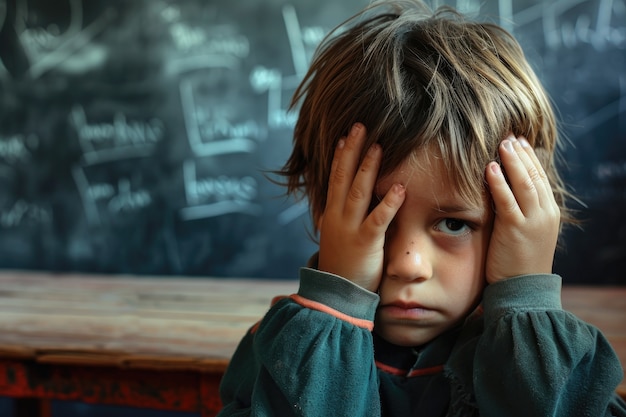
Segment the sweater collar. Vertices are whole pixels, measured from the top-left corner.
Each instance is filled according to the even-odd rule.
[[[407,347],[395,345],[385,340],[373,331],[375,361],[378,367],[385,372],[408,377],[426,375],[434,373],[441,372],[450,355],[460,330],[460,326],[448,331],[426,344],[421,346],[413,347]]]

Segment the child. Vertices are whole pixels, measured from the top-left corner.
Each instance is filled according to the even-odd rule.
[[[301,104],[292,154],[282,172],[287,178],[289,192],[305,191],[319,238],[319,252],[300,273],[299,293],[276,302],[261,322],[244,337],[222,381],[223,416],[524,416],[626,416],[626,405],[613,393],[623,375],[617,356],[599,331],[560,308],[560,277],[552,273],[553,258],[561,223],[573,222],[565,204],[566,191],[555,169],[556,126],[549,100],[515,40],[497,25],[468,22],[451,9],[440,9],[431,15],[422,3],[375,4],[349,21],[343,31],[324,41],[293,101]]]

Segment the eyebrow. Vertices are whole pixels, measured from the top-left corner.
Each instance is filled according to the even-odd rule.
[[[469,205],[447,204],[434,206],[433,205],[432,209],[437,212],[445,214],[449,214],[462,213],[476,216],[482,218],[486,215],[486,211],[484,207]]]

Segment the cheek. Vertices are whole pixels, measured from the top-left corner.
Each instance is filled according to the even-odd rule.
[[[480,296],[486,284],[485,275],[486,258],[488,249],[489,233],[484,233],[457,254],[456,262],[445,262],[441,264],[440,277],[447,277],[451,281],[447,283],[448,289],[456,294],[458,299],[466,299],[468,304],[473,304]]]

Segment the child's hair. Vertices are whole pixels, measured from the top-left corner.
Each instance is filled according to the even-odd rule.
[[[548,176],[561,210],[562,222],[574,221],[564,203],[568,194],[555,167],[555,157],[558,135],[555,116],[549,98],[527,61],[519,44],[508,32],[495,24],[470,21],[451,8],[442,7],[433,12],[423,2],[376,2],[331,32],[317,49],[311,67],[295,93],[291,106],[301,105],[294,133],[294,147],[290,158],[279,173],[286,177],[287,192],[308,197],[314,225],[324,211],[331,164],[338,139],[347,134],[354,122],[363,122],[369,134],[363,152],[374,143],[381,144],[383,155],[380,177],[390,172],[415,151],[425,149],[432,158],[441,158],[449,174],[448,180],[468,202],[478,204],[486,190],[484,177],[486,165],[498,157],[498,145],[509,133],[524,136],[535,150]]]

